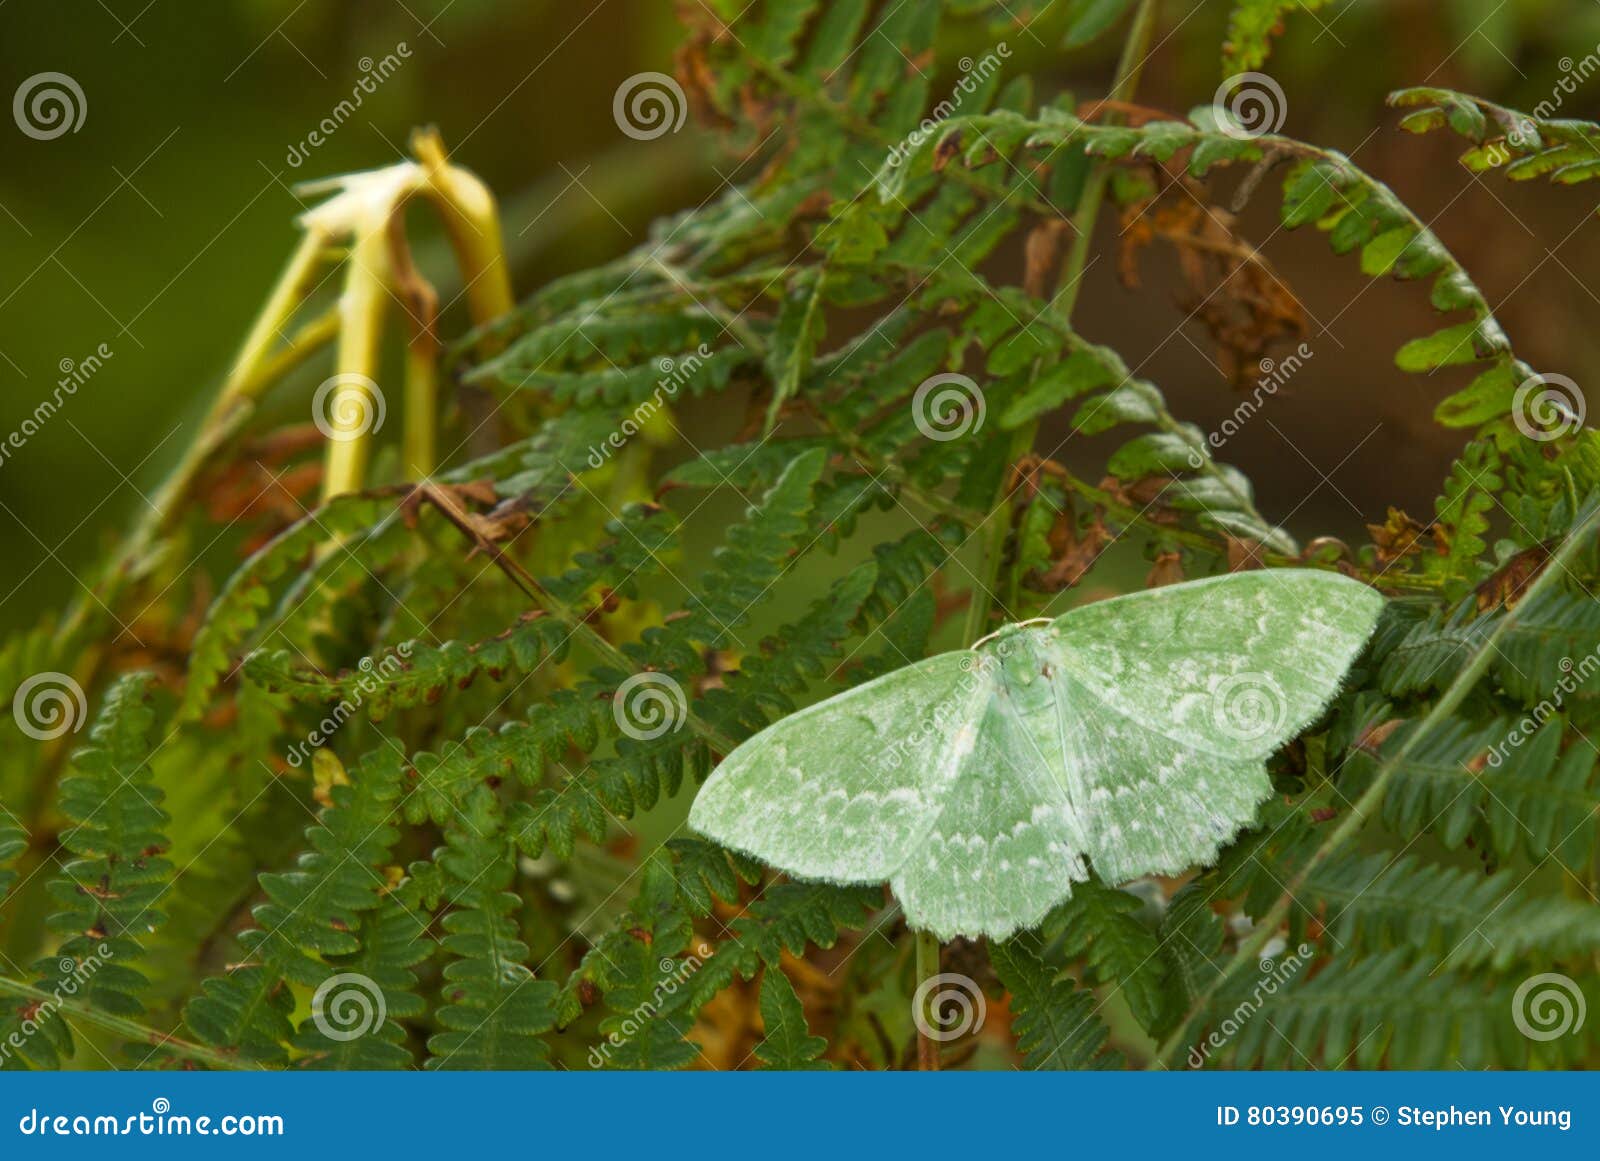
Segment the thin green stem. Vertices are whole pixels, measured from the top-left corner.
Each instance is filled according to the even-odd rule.
[[[581,638],[611,666],[624,672],[631,672],[637,668],[637,663],[595,628],[586,615],[568,605],[546,589],[521,564],[504,553],[499,546],[482,535],[448,493],[431,484],[423,483],[421,487],[436,509],[462,533],[548,615],[561,622],[575,635]],[[691,711],[686,714],[686,724],[705,741],[723,754],[731,753],[738,745],[736,741]]]
[[[939,1044],[926,1031],[937,1026],[936,1015],[933,1009],[935,988],[930,983],[941,971],[941,946],[936,934],[919,930],[915,934],[915,970],[920,996],[921,1010],[917,1012],[918,1044],[918,1070],[937,1071],[940,1067]]]
[[[220,1069],[238,1071],[247,1070],[250,1066],[231,1054],[160,1032],[133,1021],[95,1009],[76,999],[65,998],[21,982],[0,976],[0,995],[7,995],[48,1007],[114,1034],[131,1043],[147,1044],[180,1057]]]
[[[1060,275],[1054,311],[1063,321],[1070,323],[1075,307],[1109,173],[1106,165],[1096,165],[1090,172],[1073,219],[1074,233],[1073,244]],[[1112,101],[1124,103],[1132,100],[1147,57],[1155,23],[1157,0],[1142,0],[1124,44],[1109,97]],[[1110,115],[1107,120],[1115,124],[1116,115]]]
[[[1600,527],[1600,502],[1572,528],[1567,538],[1513,608],[1507,610],[1429,712],[1407,736],[1403,744],[1381,764],[1370,786],[1328,838],[1314,851],[1215,979],[1201,992],[1180,1023],[1162,1043],[1150,1067],[1163,1068],[1184,1042],[1190,1025],[1202,1014],[1225,983],[1244,965],[1256,957],[1288,917],[1292,905],[1314,871],[1362,828],[1380,807],[1390,783],[1433,734],[1446,723],[1483,676],[1524,609],[1536,606],[1539,593],[1557,584]]]
[[[977,579],[964,626],[967,644],[985,635],[999,580],[1010,523],[1007,511],[1012,480],[1009,466],[1030,452],[1037,434],[1038,420],[1023,425],[1013,435],[1006,466],[990,509],[992,526],[984,531],[976,573]],[[1051,312],[1069,330],[1099,206],[1105,191],[1105,165],[1094,166],[1074,217],[1075,238],[1060,275],[1062,288]],[[1142,0],[1124,43],[1111,90],[1110,98],[1123,103],[1133,97],[1154,30],[1157,0]]]

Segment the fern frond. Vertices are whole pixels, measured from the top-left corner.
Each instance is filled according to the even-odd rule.
[[[355,935],[360,949],[351,956],[327,957],[331,982],[341,975],[354,976],[353,985],[362,989],[361,1003],[375,1004],[375,996],[382,995],[385,1019],[378,1019],[375,1008],[358,1008],[356,1028],[339,1019],[337,986],[329,988],[323,1001],[324,1019],[303,1024],[293,1040],[296,1051],[306,1054],[298,1061],[300,1067],[333,1070],[392,1070],[413,1068],[415,1059],[405,1044],[405,1034],[396,1021],[422,1017],[427,1007],[417,991],[417,976],[411,969],[425,960],[435,951],[434,939],[427,933],[427,917],[397,892],[389,892],[376,910],[362,911]]]
[[[1411,1069],[1446,1060],[1464,1069],[1558,1065],[1581,1051],[1581,1037],[1566,1036],[1547,1041],[1533,1040],[1516,1027],[1515,981],[1493,981],[1440,968],[1427,958],[1411,960],[1404,950],[1354,961],[1337,958],[1314,971],[1303,969],[1274,984],[1276,973],[1255,981],[1241,976],[1227,983],[1207,1012],[1213,1028],[1233,1033],[1226,1043],[1235,1066],[1277,1068],[1338,1067]]]
[[[1550,855],[1569,866],[1584,866],[1597,841],[1591,817],[1595,800],[1597,754],[1588,744],[1579,743],[1562,750],[1563,722],[1557,717],[1540,724],[1502,719],[1481,726],[1455,719],[1421,742],[1412,758],[1398,768],[1382,805],[1384,823],[1402,834],[1431,833],[1453,850],[1475,835],[1502,858],[1524,857],[1537,862]],[[1376,751],[1358,750],[1349,760],[1343,778],[1353,790],[1365,786],[1384,756],[1403,746],[1416,724],[1407,722],[1392,731]]]
[[[231,668],[236,651],[256,629],[270,601],[269,586],[306,561],[318,545],[344,537],[355,537],[397,514],[395,497],[372,494],[342,495],[301,520],[258,551],[235,572],[214,601],[193,643],[180,720],[191,720],[205,711],[218,685]]]
[[[1167,1021],[1170,1007],[1163,988],[1164,965],[1155,933],[1135,916],[1143,904],[1136,897],[1093,880],[1074,885],[1072,897],[1049,916],[1042,931],[1052,939],[1051,953],[1067,960],[1084,960],[1087,983],[1111,988],[1126,999],[1135,1017],[1146,1030],[1159,1036]]]
[[[1440,405],[1436,417],[1445,424],[1475,425],[1509,413],[1514,387],[1533,372],[1515,356],[1484,295],[1428,226],[1381,182],[1363,173],[1342,155],[1270,133],[1252,138],[1228,129],[1225,111],[1208,105],[1194,110],[1187,121],[1155,121],[1138,127],[1098,125],[1057,109],[1045,109],[1036,120],[1005,113],[951,119],[898,165],[881,168],[876,179],[881,197],[896,197],[914,180],[953,153],[970,166],[1031,147],[1057,151],[1079,142],[1094,156],[1132,164],[1144,159],[1165,163],[1184,152],[1188,172],[1197,179],[1219,165],[1295,159],[1285,180],[1281,220],[1289,228],[1316,222],[1339,254],[1360,250],[1363,273],[1408,279],[1433,278],[1432,303],[1440,311],[1467,312],[1469,320],[1407,343],[1396,356],[1397,365],[1410,372],[1430,372],[1440,367],[1474,363],[1483,368],[1478,382]],[[1181,430],[1165,425],[1127,455],[1140,466],[1176,470],[1192,459],[1213,481],[1221,478],[1206,467],[1210,451]],[[1121,387],[1100,399],[1144,423],[1159,415],[1153,388],[1124,392]],[[1027,341],[1038,342],[1038,328],[1030,326]],[[1127,384],[1126,369],[1111,382]]]
[[[1583,962],[1600,948],[1600,909],[1558,896],[1544,895],[1527,885],[1528,875],[1507,869],[1492,875],[1425,862],[1413,854],[1397,858],[1387,852],[1332,861],[1317,870],[1308,881],[1309,892],[1323,904],[1328,929],[1341,953],[1382,951],[1400,945],[1428,954],[1450,970],[1486,966],[1501,971],[1531,959],[1544,963],[1565,959]]]
[[[478,784],[465,796],[454,824],[446,828],[446,848],[435,857],[445,874],[446,896],[451,908],[442,921],[444,950],[456,958],[444,968],[443,1005],[436,1013],[442,1029],[429,1038],[429,1069],[548,1069],[549,1046],[541,1037],[556,1024],[556,984],[536,979],[526,964],[529,948],[519,939],[514,914],[521,900],[509,890],[515,869],[515,853],[504,831],[503,811],[492,789]]]
[[[1284,17],[1292,12],[1311,11],[1323,7],[1329,0],[1235,0],[1229,18],[1227,38],[1223,48],[1223,67],[1227,73],[1261,69],[1271,52],[1272,39],[1282,33]]]
[[[1600,175],[1600,125],[1585,120],[1552,118],[1565,101],[1559,89],[1528,114],[1478,97],[1442,88],[1418,87],[1394,91],[1388,99],[1391,106],[1414,109],[1401,120],[1401,128],[1420,135],[1445,126],[1474,144],[1459,160],[1474,173],[1500,169],[1508,180],[1521,181],[1545,178],[1557,185],[1580,184]]]
[[[820,1058],[827,1047],[826,1039],[810,1034],[802,1004],[791,983],[778,966],[768,967],[763,976],[759,1002],[764,1036],[754,1053],[767,1070],[798,1071],[830,1070],[833,1066]]]
[[[289,651],[255,652],[242,665],[246,678],[264,689],[297,702],[339,704],[361,708],[371,721],[380,721],[396,709],[435,703],[449,690],[467,688],[481,672],[494,680],[536,671],[546,663],[564,661],[571,638],[570,629],[538,609],[523,614],[513,626],[491,638],[465,645],[455,641],[436,646],[423,641],[405,641],[383,656],[363,658],[356,668],[327,674],[301,666]]]
[[[1025,1054],[1028,1067],[1035,1069],[1078,1069],[1092,1067],[1107,1038],[1107,1030],[1097,1015],[1097,1007],[1092,993],[1079,989],[1017,939],[990,945],[990,961],[1010,995],[1013,1024],[1019,1050]]]
[[[61,940],[54,953],[35,962],[39,988],[58,996],[67,995],[113,1016],[136,1017],[143,1013],[149,982],[135,965],[144,956],[141,939],[165,920],[158,904],[170,885],[174,867],[163,855],[168,846],[165,830],[170,818],[162,808],[162,791],[153,784],[148,762],[154,742],[155,712],[147,703],[154,677],[138,673],[123,677],[110,689],[90,734],[91,745],[73,755],[73,772],[61,780],[59,807],[66,820],[59,842],[70,855],[47,885],[48,894],[60,909],[47,917],[46,924]],[[56,1067],[73,1056],[74,1044],[65,1022],[46,1006],[34,1017],[39,1033],[22,1041],[21,1055],[39,1067]],[[19,1017],[8,1014],[0,1030],[6,1037],[16,1031]]]
[[[290,985],[316,988],[331,975],[325,957],[354,956],[362,950],[357,934],[363,914],[382,907],[384,883],[381,872],[400,833],[391,822],[402,793],[404,758],[385,742],[350,769],[347,782],[337,782],[330,788],[331,802],[305,834],[309,848],[292,871],[261,874],[259,884],[267,899],[251,911],[257,926],[238,937],[247,957],[223,976],[207,979],[185,1009],[184,1019],[198,1040],[216,1047],[236,1050],[245,1059],[282,1063],[294,1029],[290,1016],[295,1007]]]

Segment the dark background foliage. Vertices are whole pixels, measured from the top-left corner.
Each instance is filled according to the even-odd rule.
[[[41,68],[67,72],[85,85],[89,113],[81,132],[46,143],[12,134],[0,172],[0,378],[0,429],[11,430],[53,386],[62,359],[80,360],[104,341],[115,353],[72,409],[0,466],[1,624],[29,624],[77,580],[176,459],[294,239],[295,183],[397,160],[413,125],[435,122],[458,157],[498,191],[520,291],[638,244],[656,215],[701,201],[734,166],[691,120],[679,135],[644,144],[623,137],[611,116],[612,93],[633,72],[669,69],[680,29],[669,0],[305,0],[219,0],[215,2],[10,0],[0,12],[0,76],[7,91]],[[1551,95],[1562,61],[1600,45],[1600,11],[1581,0],[1344,0],[1290,20],[1271,63],[1289,98],[1284,132],[1341,149],[1389,182],[1473,271],[1527,358],[1584,382],[1596,365],[1596,343],[1584,312],[1596,304],[1581,272],[1594,261],[1596,228],[1583,195],[1474,179],[1453,164],[1457,142],[1397,135],[1381,100],[1391,89],[1423,83],[1466,90],[1523,109]],[[1303,459],[1268,425],[1250,425],[1228,449],[1280,516],[1297,507],[1292,529],[1353,534],[1390,504],[1424,512],[1459,441],[1428,421],[1444,385],[1395,375],[1387,354],[1430,322],[1423,297],[1367,282],[1351,265],[1327,263],[1320,238],[1271,231],[1271,206],[1258,205],[1244,223],[1312,313],[1315,358],[1275,404],[1273,421],[1307,456]],[[1176,410],[1208,428],[1233,409],[1221,376],[1207,367],[1205,335],[1166,303],[1171,264],[1154,259],[1144,296],[1120,287],[1108,258],[1089,271],[1079,315],[1083,332],[1115,347],[1165,389]],[[1177,111],[1211,99],[1227,5],[1198,2],[1175,28],[1170,20],[1140,89],[1143,103]],[[1035,74],[1042,90],[1102,91],[1117,53],[1114,37],[1077,52],[1016,36],[1013,71]],[[414,56],[298,169],[287,163],[288,149],[353,88],[363,56],[380,57],[404,40]],[[990,38],[972,27],[940,58],[944,65]],[[1600,96],[1585,89],[1569,99],[1562,115],[1593,114]]]

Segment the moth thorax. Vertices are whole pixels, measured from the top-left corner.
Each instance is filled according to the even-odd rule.
[[[1051,629],[1011,625],[982,646],[983,650],[999,660],[1004,687],[1017,709],[1027,712],[1053,706],[1052,668],[1050,658],[1052,644]]]

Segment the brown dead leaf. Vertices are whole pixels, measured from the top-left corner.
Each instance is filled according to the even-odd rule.
[[[1476,605],[1479,611],[1502,607],[1511,609],[1519,602],[1531,583],[1543,569],[1550,558],[1551,550],[1548,545],[1540,543],[1517,553],[1492,575],[1479,585],[1475,591]]]
[[[1382,525],[1367,525],[1368,531],[1372,538],[1380,564],[1386,566],[1407,555],[1420,551],[1420,539],[1429,532],[1429,528],[1401,510],[1391,506]]]
[[[1156,588],[1183,582],[1185,578],[1181,555],[1177,552],[1160,552],[1145,579],[1145,588]]]
[[[931,166],[933,171],[937,173],[942,171],[950,162],[960,154],[962,147],[962,134],[959,130],[951,133],[939,140],[934,149]]]
[[[1262,543],[1253,539],[1242,539],[1227,535],[1226,540],[1227,568],[1230,573],[1258,570],[1267,567],[1264,559],[1265,547]]]
[[[1354,747],[1371,755],[1376,755],[1386,741],[1402,723],[1404,719],[1394,718],[1372,726],[1365,730]]]
[[[1052,219],[1036,224],[1028,235],[1025,245],[1025,262],[1023,280],[1024,290],[1034,297],[1043,299],[1051,296],[1064,244],[1071,233],[1070,225],[1064,220]]]
[[[1273,367],[1266,353],[1277,342],[1304,336],[1307,320],[1298,300],[1260,252],[1236,232],[1236,216],[1222,207],[1205,204],[1203,185],[1179,175],[1171,178],[1153,198],[1129,204],[1123,211],[1118,266],[1124,285],[1138,288],[1140,254],[1158,238],[1171,245],[1185,286],[1178,296],[1179,305],[1206,326],[1216,343],[1219,365],[1235,387],[1246,390]]]
[[[1102,510],[1095,509],[1084,528],[1078,529],[1076,517],[1057,521],[1048,538],[1055,556],[1054,564],[1038,579],[1037,586],[1045,592],[1057,592],[1077,585],[1090,570],[1111,540],[1111,535],[1103,519]]]

